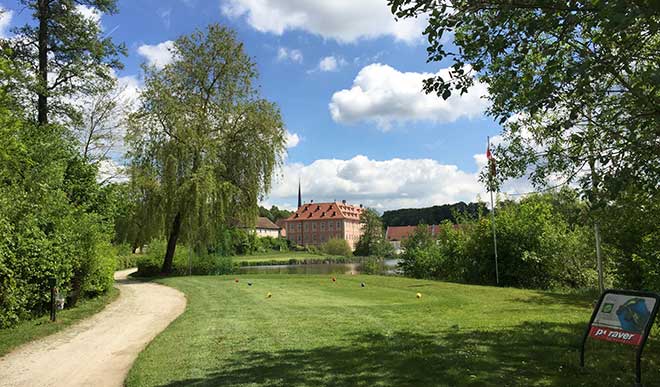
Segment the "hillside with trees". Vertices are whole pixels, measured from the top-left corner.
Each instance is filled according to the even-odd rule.
[[[488,210],[483,203],[469,203],[459,202],[454,204],[448,204],[423,208],[414,208],[385,211],[382,216],[382,220],[385,227],[390,226],[403,226],[425,224],[439,224],[445,221],[449,221],[455,224],[457,223],[457,216],[463,215],[471,219],[476,219],[480,214],[488,214]]]

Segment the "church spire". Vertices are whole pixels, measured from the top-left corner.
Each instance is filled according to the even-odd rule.
[[[299,209],[302,205],[301,185],[300,179],[299,177],[298,197],[298,207]]]

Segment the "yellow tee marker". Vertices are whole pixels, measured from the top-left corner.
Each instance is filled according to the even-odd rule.
[[[416,297],[417,299],[421,299],[422,298],[422,294],[418,292],[417,294],[416,292]]]
[[[269,298],[273,297],[272,296],[272,293],[268,292],[266,297]]]

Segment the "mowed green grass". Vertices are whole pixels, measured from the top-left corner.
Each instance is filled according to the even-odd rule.
[[[55,322],[51,322],[48,315],[32,320],[24,321],[9,329],[0,329],[0,356],[5,355],[13,349],[23,344],[55,333],[75,323],[100,311],[108,304],[116,299],[119,295],[119,290],[113,287],[106,293],[94,299],[87,299],[81,300],[75,308],[58,311]]]
[[[162,279],[161,283],[181,289],[188,298],[187,310],[141,353],[128,376],[127,386],[616,386],[633,384],[634,364],[632,347],[607,343],[588,343],[587,368],[581,370],[578,364],[580,340],[591,313],[591,297],[454,284],[394,277],[368,276],[338,276],[335,284],[329,276],[259,275],[238,277],[241,281],[235,284],[234,277],[185,277]],[[647,347],[643,363],[646,386],[660,385],[660,343],[653,339]]]

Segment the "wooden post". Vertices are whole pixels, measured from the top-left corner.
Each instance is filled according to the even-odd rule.
[[[56,279],[54,278],[50,278],[49,280],[49,284],[51,292],[50,299],[50,320],[53,322],[57,321],[56,320],[56,307],[57,309],[56,300],[57,292],[56,283]]]

